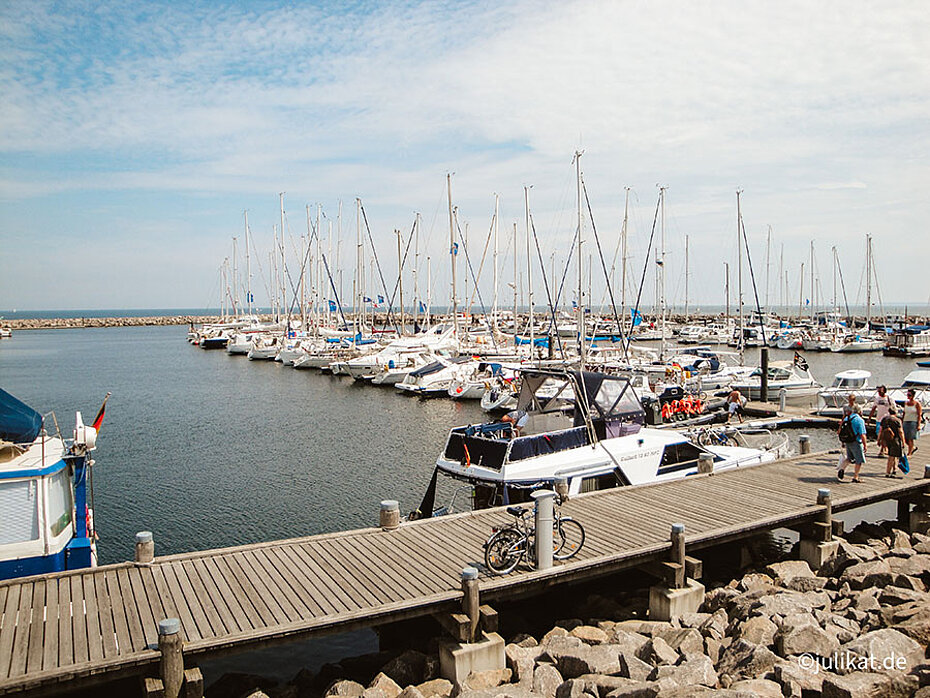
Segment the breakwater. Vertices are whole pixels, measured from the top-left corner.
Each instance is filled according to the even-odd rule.
[[[63,318],[29,318],[2,320],[0,324],[10,327],[14,331],[52,329],[101,328],[147,326],[196,325],[219,322],[220,318],[216,316],[189,316],[177,315],[175,316],[117,317],[85,317]],[[271,319],[263,317],[263,322]]]

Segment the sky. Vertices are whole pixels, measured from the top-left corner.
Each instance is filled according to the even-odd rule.
[[[525,191],[539,243],[530,264],[536,303],[545,302],[540,266],[574,289],[577,263],[568,257],[577,227],[576,151],[586,190],[582,258],[595,302],[604,299],[604,268],[614,267],[615,297],[620,295],[618,244],[629,186],[627,293],[654,303],[656,264],[644,255],[665,245],[666,300],[695,307],[723,304],[727,264],[732,298],[737,284],[737,191],[760,301],[829,304],[834,298],[834,246],[849,304],[864,303],[866,235],[872,235],[877,291],[883,302],[930,303],[930,233],[930,16],[922,2],[826,2],[575,0],[520,2],[56,2],[0,0],[0,309],[216,308],[225,292],[220,270],[238,236],[237,287],[245,286],[244,214],[248,210],[254,299],[269,304],[273,227],[280,224],[279,193],[284,193],[286,255],[292,277],[299,268],[301,239],[319,209],[325,251],[342,297],[352,295],[357,199],[361,200],[389,292],[397,279],[397,229],[406,237],[420,213],[419,291],[425,297],[428,256],[433,304],[448,303],[451,266],[446,174],[472,266],[478,272],[499,196],[499,298],[504,307],[512,304],[513,285],[526,289]],[[493,303],[492,241],[479,277],[481,302]],[[403,277],[409,303],[414,276],[412,249]],[[665,216],[655,216],[660,186],[665,187]],[[753,293],[744,251],[744,299]],[[517,225],[517,279],[512,249],[513,224]],[[812,244],[815,294],[810,286]]]

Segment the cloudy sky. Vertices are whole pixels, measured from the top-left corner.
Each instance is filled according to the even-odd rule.
[[[930,15],[922,2],[592,2],[361,2],[348,3],[0,2],[0,309],[199,308],[220,303],[219,268],[242,229],[245,209],[254,238],[256,301],[266,304],[268,267],[280,192],[285,192],[287,244],[292,253],[306,229],[306,207],[322,206],[325,233],[333,223],[345,287],[351,283],[357,197],[361,197],[390,287],[396,270],[396,228],[409,233],[416,213],[422,214],[421,263],[431,256],[434,303],[449,297],[449,238],[445,174],[477,268],[494,213],[494,194],[500,195],[501,287],[513,279],[510,234],[519,223],[519,264],[524,267],[523,187],[530,187],[530,204],[547,270],[565,264],[576,225],[574,151],[583,151],[581,164],[599,239],[610,267],[623,217],[625,187],[630,187],[630,280],[641,278],[660,185],[666,186],[667,293],[671,303],[684,301],[685,238],[688,242],[690,303],[723,304],[725,263],[736,273],[737,189],[760,292],[774,303],[786,294],[793,304],[811,288],[799,289],[800,264],[809,272],[812,240],[819,297],[833,298],[833,246],[838,251],[849,303],[863,302],[865,235],[873,235],[878,286],[885,302],[928,303],[930,246]],[[585,261],[598,262],[590,221],[585,221]],[[645,299],[654,296],[653,264],[647,264]],[[489,301],[491,273],[486,261],[480,288]],[[592,274],[597,300],[603,273]]]

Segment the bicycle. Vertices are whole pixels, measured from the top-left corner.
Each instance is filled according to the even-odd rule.
[[[534,566],[536,561],[535,528],[531,509],[511,505],[506,511],[515,518],[514,523],[501,527],[496,527],[484,545],[486,567],[494,574],[502,575],[513,571],[526,555]],[[564,560],[574,557],[581,549],[585,540],[585,531],[580,523],[568,516],[562,516],[560,512],[555,512],[553,523],[553,559]]]

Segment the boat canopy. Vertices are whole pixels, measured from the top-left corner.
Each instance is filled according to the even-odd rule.
[[[573,393],[575,408],[575,425],[584,424],[586,417],[596,420],[623,420],[643,424],[645,413],[627,378],[586,371],[523,371],[521,388],[516,408],[530,412],[544,412],[563,409],[568,394]],[[552,385],[561,381],[564,385],[553,394],[546,391],[545,396],[537,393],[546,384]]]
[[[33,409],[4,390],[0,389],[0,440],[11,442],[15,444],[30,444],[36,440],[42,428],[43,417]]]

